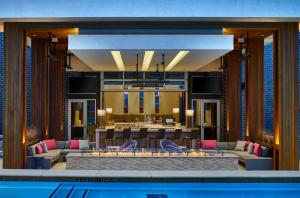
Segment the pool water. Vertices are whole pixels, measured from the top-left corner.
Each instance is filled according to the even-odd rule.
[[[103,183],[81,182],[24,182],[2,181],[0,183],[0,197],[11,198],[26,197],[30,198],[37,197],[42,198],[46,197],[55,198],[62,198],[66,197],[73,198],[85,197],[98,198],[199,198],[203,197],[208,198],[231,198],[235,197],[248,198],[253,198],[260,197],[269,198],[273,197],[278,198],[300,197],[300,183],[111,183],[107,182]]]

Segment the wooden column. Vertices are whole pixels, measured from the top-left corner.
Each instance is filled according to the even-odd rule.
[[[250,39],[248,48],[250,56],[246,70],[246,130],[246,135],[248,139],[253,140],[261,140],[264,129],[264,38],[254,38]]]
[[[240,51],[238,50],[234,50],[227,55],[228,59],[228,66],[226,74],[227,74],[226,83],[227,83],[226,90],[226,112],[227,124],[226,129],[228,134],[227,135],[228,141],[235,141],[240,139],[241,137],[241,82],[241,70],[240,55]]]
[[[297,74],[298,58],[298,23],[286,23],[280,27],[278,34],[278,61],[275,65],[275,122],[274,137],[275,147],[274,152],[277,162],[275,162],[280,170],[299,170],[298,145],[297,122],[298,96]]]
[[[3,160],[3,168],[9,169],[25,168],[26,144],[26,112],[25,108],[26,100],[26,83],[25,76],[26,78],[25,63],[25,35],[22,26],[16,23],[4,23],[5,41],[5,82],[4,89],[5,93],[4,98],[4,134],[3,149],[4,153]]]

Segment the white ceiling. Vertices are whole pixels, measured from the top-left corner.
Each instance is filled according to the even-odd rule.
[[[122,58],[126,71],[136,71],[136,54],[139,54],[139,71],[142,67],[144,54],[145,50],[154,50],[155,52],[148,71],[156,71],[156,64],[160,64],[162,60],[162,54],[165,54],[165,67],[169,64],[180,50],[187,50],[190,52],[170,71],[195,71],[220,57],[233,49],[233,36],[229,35],[144,35],[140,37],[142,35],[73,35],[69,37],[69,50],[76,56],[86,64],[94,71],[119,71],[112,56],[110,50],[118,50],[121,52]]]

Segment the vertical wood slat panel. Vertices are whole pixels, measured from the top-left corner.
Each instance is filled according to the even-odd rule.
[[[64,112],[64,78],[64,61],[63,57],[64,55],[64,51],[57,51],[57,57],[58,61],[51,61],[50,59],[49,78],[49,112],[49,138],[54,138],[57,140],[63,140],[64,138],[63,130]]]
[[[37,139],[41,139],[45,138],[45,132],[48,128],[47,119],[48,105],[47,100],[48,102],[48,94],[47,92],[48,76],[47,49],[48,45],[46,40],[42,39],[34,38],[32,41],[32,60],[31,95],[32,102],[31,109],[31,120],[32,126],[38,128],[38,135]]]
[[[241,129],[241,64],[239,60],[240,58],[240,54],[239,50],[234,50],[228,54],[228,68],[226,73],[227,73],[226,104],[227,124],[227,128],[229,137],[229,141],[235,141],[240,139],[242,130]]]
[[[246,114],[247,130],[249,135],[249,139],[254,140],[262,140],[264,128],[264,38],[254,38],[250,39],[249,46],[249,50],[250,58],[248,59],[248,63],[246,71],[247,78],[246,97],[247,112]]]
[[[274,106],[278,109],[275,110],[278,124],[275,124],[275,129],[279,136],[279,145],[277,146],[279,150],[279,170],[298,170],[299,168],[298,146],[297,123],[298,96],[297,77],[298,55],[298,23],[288,23],[279,28],[279,41],[278,39],[279,52],[277,74],[276,78],[277,82],[276,84],[278,87],[276,88],[277,94],[277,104]]]
[[[26,140],[26,116],[25,112],[26,96],[26,89],[25,87],[26,83],[25,79],[26,75],[25,66],[25,44],[24,46],[25,38],[23,29],[21,25],[14,23],[4,23],[5,45],[5,83],[4,88],[5,92],[4,101],[4,136],[3,149],[4,153],[3,160],[3,168],[24,168],[25,164],[26,148],[25,150]]]

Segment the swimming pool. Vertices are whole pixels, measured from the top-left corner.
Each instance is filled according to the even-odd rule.
[[[262,197],[268,198],[275,197],[283,197],[287,198],[292,197],[300,197],[300,183],[111,183],[73,182],[24,182],[2,181],[0,183],[0,197],[14,198],[21,197],[30,198],[34,197],[45,198],[43,197],[60,198],[66,197],[75,198],[79,197],[116,198],[201,198],[199,197],[211,198],[215,197],[220,198],[226,198],[241,197],[245,198]]]

